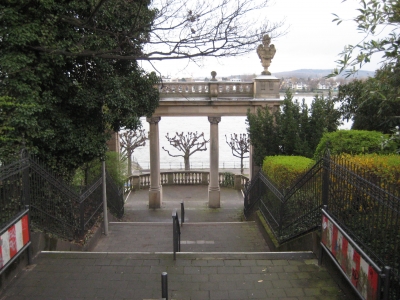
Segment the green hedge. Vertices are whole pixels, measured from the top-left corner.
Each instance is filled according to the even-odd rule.
[[[396,154],[389,154],[385,155],[379,154],[353,155],[343,154],[338,157],[345,161],[353,164],[360,167],[367,172],[375,175],[379,178],[383,179],[389,184],[397,186],[400,192],[400,155]],[[363,173],[358,175],[363,176]],[[384,185],[380,187],[385,188]]]
[[[322,156],[325,150],[328,142],[329,142],[329,150],[332,155],[343,154],[343,153],[355,155],[357,154],[372,153],[390,153],[395,151],[396,143],[392,143],[383,149],[382,142],[389,137],[377,131],[353,130],[339,130],[334,132],[324,133],[317,147],[314,156],[314,160]]]
[[[263,165],[263,171],[277,184],[280,189],[288,188],[296,179],[315,163],[312,159],[300,156],[268,156],[264,158]]]

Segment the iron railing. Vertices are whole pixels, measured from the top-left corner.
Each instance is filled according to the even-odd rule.
[[[27,156],[17,162],[0,168],[0,227],[8,221],[26,205],[30,206],[30,215],[32,227],[70,240],[79,240],[94,225],[103,211],[102,206],[102,181],[99,176],[92,184],[79,193],[73,188],[58,178],[39,161],[33,157]],[[123,204],[122,189],[118,191],[109,178],[107,193],[110,211],[120,217],[123,212]]]
[[[390,266],[390,300],[400,299],[400,206],[399,187],[379,179],[376,175],[368,173],[363,169],[337,157],[324,156],[309,171],[300,178],[286,191],[280,191],[268,176],[261,172],[256,176],[245,186],[244,195],[244,212],[247,217],[254,209],[258,209],[274,234],[279,243],[283,243],[317,228],[321,227],[321,205],[327,205],[329,213],[334,219],[374,262],[380,267]]]
[[[11,220],[15,216],[24,209],[26,202],[25,200],[26,192],[24,194],[23,185],[23,181],[29,181],[29,172],[27,178],[26,174],[29,167],[29,158],[23,158],[21,160],[2,167],[0,169],[0,229]]]
[[[186,168],[183,162],[173,160],[175,161],[160,161],[160,168],[162,171],[173,170],[180,170],[182,171]],[[190,170],[204,170],[210,168],[210,163],[206,161],[201,160],[190,159]],[[240,160],[234,161],[228,160],[230,161],[219,161],[219,169],[239,169],[240,171],[241,165]],[[134,164],[132,168],[141,172],[145,172],[150,170],[150,161],[146,160],[140,160],[140,164],[136,162],[131,162]],[[249,169],[249,160],[244,158],[243,165],[244,169]]]
[[[118,218],[122,218],[124,214],[124,207],[123,192],[124,192],[122,188],[118,188],[114,181],[109,174],[106,175],[107,197],[107,204],[110,211],[110,212]]]
[[[389,299],[400,299],[400,205],[399,188],[382,180],[375,175],[367,173],[362,169],[342,159],[338,158],[330,161],[328,197],[327,210],[346,232],[379,267],[390,266],[391,270],[390,291]]]

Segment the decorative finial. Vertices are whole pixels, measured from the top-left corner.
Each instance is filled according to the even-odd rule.
[[[215,78],[217,74],[215,71],[212,71],[211,73],[212,79],[209,81],[217,81],[217,79]]]
[[[260,74],[265,75],[270,75],[272,74],[268,71],[268,67],[269,67],[274,56],[276,52],[275,46],[272,43],[270,46],[271,39],[268,35],[264,35],[263,40],[263,44],[258,46],[257,51],[257,53],[261,61],[263,68],[264,66],[264,71]]]

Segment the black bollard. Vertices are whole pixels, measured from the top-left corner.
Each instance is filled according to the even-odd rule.
[[[167,272],[162,272],[161,277],[162,296],[162,298],[168,300],[168,277]]]

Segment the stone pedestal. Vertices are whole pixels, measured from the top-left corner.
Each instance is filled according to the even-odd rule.
[[[149,201],[149,208],[160,208],[162,204],[162,187],[160,183],[160,167],[159,130],[158,123],[161,119],[161,117],[150,117],[152,118],[147,118],[147,122],[149,122],[150,126],[149,143],[150,141],[150,178]]]
[[[159,185],[160,186],[154,189],[151,187],[150,186],[149,193],[149,208],[156,209],[156,208],[160,208],[162,204],[162,187],[163,186]]]
[[[218,124],[221,120],[221,117],[208,117],[210,124],[210,175],[208,192],[209,198],[209,208],[220,208],[220,197],[219,174],[219,147],[218,128]]]
[[[279,91],[280,83],[280,79],[276,78],[275,76],[267,75],[259,75],[261,76],[257,76],[254,80],[254,98],[259,99],[268,99],[279,100],[280,98]]]
[[[219,187],[214,189],[213,191],[211,187],[209,187],[208,195],[209,199],[209,205],[208,203],[209,208],[220,208],[220,189]]]

